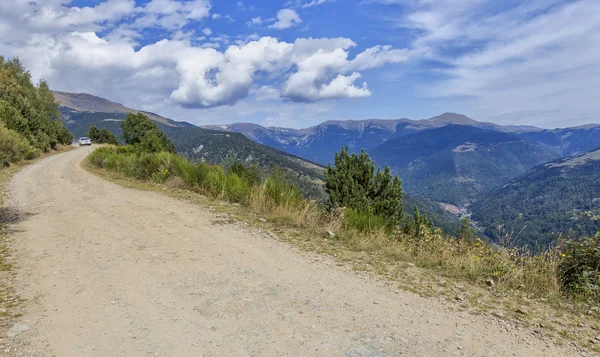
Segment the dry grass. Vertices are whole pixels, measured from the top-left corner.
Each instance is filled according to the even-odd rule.
[[[432,231],[425,229],[420,237],[400,234],[391,237],[382,230],[366,235],[355,232],[341,232],[339,239],[344,245],[353,250],[369,252],[376,252],[388,261],[396,261],[409,262],[419,267],[435,271],[442,276],[482,285],[492,285],[498,290],[519,290],[533,297],[550,299],[561,296],[560,288],[556,273],[558,262],[557,254],[551,251],[538,255],[528,255],[515,249],[503,249],[495,250],[488,244],[480,240],[469,242],[447,238],[438,231]]]
[[[323,213],[321,207],[315,201],[303,200],[299,201],[291,200],[278,204],[267,194],[265,184],[253,188],[248,201],[247,206],[258,214],[268,215],[271,220],[285,225],[313,229],[317,228],[323,224]]]

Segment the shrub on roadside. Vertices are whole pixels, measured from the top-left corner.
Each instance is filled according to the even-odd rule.
[[[0,125],[0,165],[7,166],[12,163],[25,159],[33,159],[39,155],[39,151],[30,145],[28,140],[13,130],[7,129],[4,125]]]
[[[579,239],[569,239],[563,242],[559,248],[560,260],[558,267],[558,275],[563,291],[577,295],[584,298],[600,299],[600,232],[595,235]]]
[[[176,152],[174,144],[169,140],[163,132],[159,130],[155,123],[150,120],[147,116],[142,113],[133,114],[129,113],[121,124],[123,131],[123,138],[126,144],[134,146],[137,150],[151,153],[164,151],[172,153]]]
[[[87,136],[89,138],[95,143],[99,144],[103,144],[118,145],[119,143],[117,137],[111,131],[106,128],[99,129],[99,128],[95,126],[91,126],[88,131]]]
[[[288,207],[292,207],[301,203],[304,199],[304,198],[298,189],[294,186],[288,183],[283,174],[280,168],[276,166],[271,174],[266,180],[264,185],[265,185],[266,194],[275,204]]]
[[[260,169],[257,165],[253,165],[248,168],[238,161],[235,161],[231,167],[229,168],[229,172],[235,174],[239,177],[243,179],[247,182],[252,186],[258,185],[263,181],[261,176]]]
[[[198,189],[203,186],[206,181],[208,174],[209,169],[208,165],[201,163],[195,164],[187,160],[180,158],[174,162],[174,172],[183,179],[184,182],[193,189]]]
[[[42,81],[36,86],[31,83],[31,76],[18,59],[6,60],[0,55],[0,120],[6,128],[15,131],[28,141],[31,146],[43,151],[54,149],[59,144],[71,145],[72,141],[72,136],[69,130],[59,121],[60,115],[58,105],[46,82]]]
[[[328,193],[331,207],[345,207],[364,214],[368,217],[375,215],[381,217],[391,229],[400,226],[403,216],[402,192],[400,179],[391,175],[389,167],[375,171],[375,164],[363,150],[360,155],[349,153],[348,148],[342,148],[341,152],[335,154],[334,166],[329,165],[325,173],[327,194]]]
[[[355,230],[361,233],[371,233],[382,229],[387,226],[385,219],[372,213],[360,212],[350,208],[344,210],[343,219],[343,228],[346,230]]]

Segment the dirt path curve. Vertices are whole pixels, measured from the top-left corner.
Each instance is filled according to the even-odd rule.
[[[18,340],[29,341],[27,356],[366,356],[575,356],[576,351],[554,346],[532,335],[530,331],[503,327],[497,322],[453,311],[435,299],[421,297],[395,289],[392,284],[368,279],[336,265],[332,260],[301,252],[291,246],[266,238],[254,230],[235,225],[213,225],[215,215],[204,208],[157,194],[127,189],[93,176],[79,166],[90,149],[84,148],[51,157],[23,169],[11,182],[9,206],[31,214],[15,225],[16,233],[14,248],[18,267],[17,285],[21,296],[29,300],[26,312],[13,332]]]

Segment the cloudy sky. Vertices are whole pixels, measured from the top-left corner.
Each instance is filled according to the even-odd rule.
[[[264,0],[0,0],[0,56],[19,57],[30,70],[35,80],[44,79],[56,90],[89,93],[161,115],[198,124],[253,122],[265,125],[304,127],[331,119],[402,118],[426,118],[448,111],[463,113],[475,119],[508,124],[532,124],[544,127],[563,127],[600,121],[600,0],[559,1],[555,0],[296,0],[282,1]]]

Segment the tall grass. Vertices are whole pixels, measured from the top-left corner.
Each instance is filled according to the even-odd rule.
[[[252,184],[232,172],[226,172],[222,167],[199,163],[193,163],[179,156],[169,153],[141,153],[127,147],[97,149],[87,158],[93,166],[119,172],[128,177],[160,183],[178,182],[180,186],[218,199],[238,203],[259,214],[267,216],[276,222],[306,229],[311,234],[323,234],[327,229],[335,233],[335,239],[349,249],[374,252],[383,260],[411,262],[420,267],[437,271],[442,275],[475,283],[491,283],[499,289],[516,289],[537,297],[559,296],[565,292],[577,294],[573,289],[565,289],[564,276],[559,272],[564,270],[565,259],[579,256],[557,248],[535,255],[518,248],[497,248],[481,240],[464,240],[446,236],[441,230],[419,224],[418,232],[392,231],[382,218],[371,214],[348,209],[328,210],[317,202],[305,199],[297,189],[286,181],[280,171],[275,170],[265,179]],[[600,252],[596,260],[600,266]]]
[[[159,183],[163,183],[176,178],[180,181],[183,187],[214,198],[244,205],[261,214],[269,215],[273,218],[298,227],[316,227],[322,220],[324,209],[317,202],[305,199],[297,188],[286,181],[282,173],[277,169],[264,180],[251,185],[248,181],[231,172],[227,172],[220,166],[209,165],[205,163],[194,163],[175,154],[165,152],[155,153],[143,153],[129,147],[103,147],[95,150],[89,155],[88,160],[93,166],[118,172],[127,177]]]

